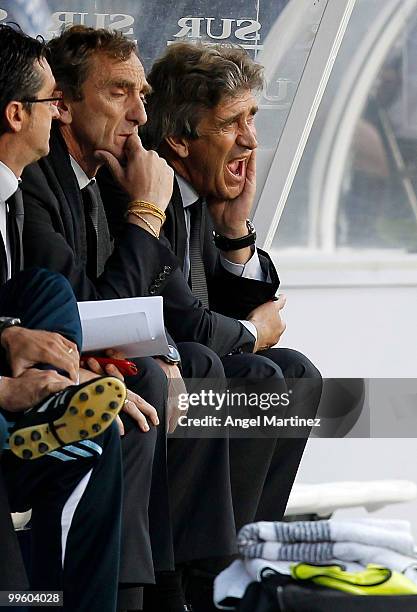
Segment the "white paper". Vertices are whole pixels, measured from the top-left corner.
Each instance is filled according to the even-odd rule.
[[[168,353],[168,345],[165,333],[163,314],[163,299],[159,296],[153,297],[130,298],[95,301],[79,302],[78,306],[81,320],[83,335],[83,352],[97,351],[109,348],[120,350],[128,357],[138,357],[164,354]]]

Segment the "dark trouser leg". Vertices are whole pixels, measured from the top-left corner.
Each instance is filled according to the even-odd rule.
[[[280,520],[283,515],[306,443],[306,438],[279,439],[275,438],[249,439],[236,439],[230,439],[231,476],[236,525],[237,529],[254,520]],[[310,398],[308,412],[312,415],[317,410],[321,391],[321,378],[319,373],[307,358],[298,352],[287,349],[271,349],[258,354],[248,354],[228,356],[222,359],[227,378],[245,379],[249,385],[252,378],[259,385],[260,380],[275,382],[279,385],[290,379],[315,378],[317,392]],[[295,405],[303,404],[305,399],[301,396],[293,399]]]
[[[120,442],[117,428],[114,423],[103,435],[95,438],[96,451],[87,458],[70,459],[64,454],[65,460],[58,457],[46,456],[35,461],[22,461],[9,452],[4,455],[2,463],[11,506],[13,510],[22,511],[32,507],[32,565],[31,588],[35,590],[64,590],[64,611],[69,612],[114,612],[116,604],[120,542],[121,503],[122,485]]]
[[[76,300],[70,285],[64,277],[56,273],[41,269],[33,268],[19,273],[0,288],[0,316],[14,316],[20,318],[24,327],[31,329],[44,330],[58,333],[77,344],[80,351],[82,342],[81,327]]]
[[[284,438],[277,441],[277,445],[273,455],[255,518],[256,522],[261,520],[268,521],[278,520],[284,514],[289,496],[303,455],[308,437],[304,436],[303,438]],[[320,373],[307,357],[297,351],[283,348],[284,349],[270,349],[261,353],[280,367],[286,380],[290,380],[293,391],[294,412],[299,416],[314,418],[317,412],[320,400],[322,388],[322,379]],[[286,477],[286,473],[290,474],[291,480]],[[276,491],[281,492],[278,497]]]
[[[125,427],[125,435],[122,439],[122,448],[124,468],[125,496],[123,515],[124,532],[123,537],[121,571],[121,581],[128,583],[140,582],[149,583],[154,581],[153,569],[172,569],[173,563],[169,515],[166,452],[165,410],[167,398],[167,378],[153,358],[133,359],[139,370],[138,375],[127,377],[125,381],[128,388],[138,394],[157,409],[160,424],[157,428],[152,426],[148,432],[142,432],[134,420],[122,413],[122,417]]]
[[[81,328],[76,301],[70,285],[63,276],[46,270],[36,269],[31,269],[20,273],[0,287],[0,316],[12,316],[20,318],[24,326],[33,329],[46,330],[60,333],[81,347]],[[27,583],[17,543],[11,522],[3,484],[0,484],[0,497],[1,513],[5,515],[0,520],[2,534],[1,538],[4,556],[7,561],[7,568],[0,572],[3,580],[7,580],[7,574],[10,587],[13,583],[16,587],[24,588]],[[8,375],[9,371],[4,352],[0,351],[1,372]]]
[[[0,468],[0,540],[1,544],[0,567],[0,590],[25,590],[28,586],[27,580],[17,539],[15,535],[11,519],[7,493],[4,485],[2,472]],[[0,413],[0,457],[7,437],[7,425],[6,421]]]
[[[189,438],[187,439],[168,439],[168,463],[173,523],[175,556],[176,564],[211,557],[227,556],[235,553],[235,528],[233,516],[229,471],[228,438]],[[182,358],[184,378],[210,379],[215,380],[224,379],[224,371],[220,360],[216,354],[205,346],[195,343],[179,343],[178,348]]]
[[[183,611],[185,602],[182,587],[184,565],[188,575],[194,565],[199,565],[209,556],[211,562],[216,562],[219,556],[224,557],[235,552],[235,533],[229,474],[228,439],[181,439],[169,438],[168,443],[168,460],[170,496],[176,566],[176,572],[158,572],[156,587],[145,588],[144,607],[145,612],[176,612]],[[195,343],[181,343],[177,346],[182,356],[183,375],[184,379],[199,378],[224,379],[223,368],[219,359],[210,349]],[[228,564],[228,559],[222,566]]]
[[[124,496],[122,526],[122,540],[120,570],[120,584],[118,609],[141,609],[142,590],[138,585],[154,583],[154,570],[173,568],[172,536],[170,525],[166,456],[166,440],[165,411],[167,399],[167,378],[153,358],[139,358],[133,360],[138,368],[138,375],[126,377],[125,382],[128,388],[138,394],[157,410],[160,423],[158,427],[151,426],[149,432],[142,432],[135,421],[125,414],[121,413],[126,433],[122,438],[122,448],[124,479]]]

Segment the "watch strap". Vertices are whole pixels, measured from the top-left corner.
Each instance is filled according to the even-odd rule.
[[[248,233],[247,235],[242,237],[233,239],[224,236],[214,231],[213,232],[213,236],[214,242],[216,247],[223,251],[232,251],[237,250],[251,246],[255,244],[256,240],[256,231],[254,225],[248,218],[246,222]]]

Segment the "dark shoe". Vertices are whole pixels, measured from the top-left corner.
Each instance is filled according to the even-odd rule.
[[[92,438],[102,433],[113,421],[123,406],[126,396],[125,384],[115,377],[102,377],[79,385],[70,387],[50,396],[28,411],[19,419],[11,432],[9,442],[10,450],[21,459],[36,459],[50,452],[83,439]]]

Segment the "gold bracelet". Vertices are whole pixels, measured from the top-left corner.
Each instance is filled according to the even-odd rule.
[[[156,211],[148,209],[148,208],[141,206],[137,206],[129,208],[128,213],[129,214],[133,212],[137,212],[141,214],[148,214],[160,220],[162,225],[166,221],[166,216]]]
[[[131,202],[130,201],[128,208],[131,209],[135,209],[138,207],[153,211],[161,217],[161,220],[165,221],[166,216],[164,211],[156,205],[153,203],[143,200],[135,200]]]
[[[154,236],[155,238],[159,239],[159,236],[156,230],[155,229],[143,216],[136,212],[132,211],[133,212],[129,213],[141,220],[149,229]]]

